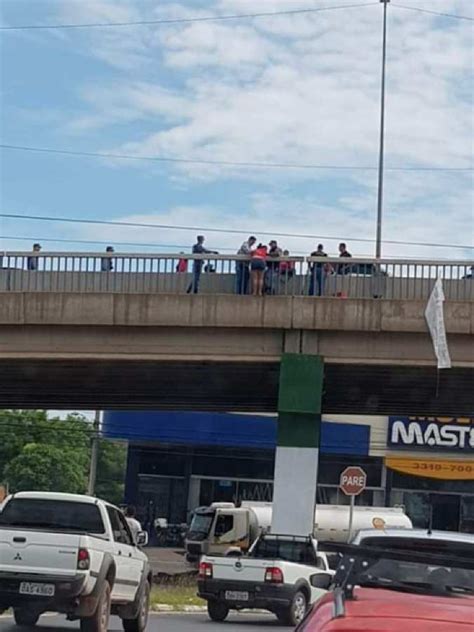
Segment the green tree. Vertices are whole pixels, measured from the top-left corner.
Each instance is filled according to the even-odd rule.
[[[6,477],[13,491],[27,490],[32,491],[52,491],[74,493],[85,493],[87,482],[82,455],[75,456],[76,453],[71,450],[65,452],[62,448],[51,445],[31,443],[25,446],[20,454],[13,459],[7,466],[5,472]]]
[[[127,448],[123,443],[102,440],[100,443],[97,473],[96,492],[97,496],[117,505],[123,502],[124,494],[124,482],[125,476]]]
[[[0,412],[0,481],[8,481],[11,491],[30,490],[61,491],[76,491],[82,493],[86,491],[90,462],[91,442],[93,431],[91,424],[80,414],[70,414],[64,419],[50,418],[46,411],[21,411],[6,410]],[[116,504],[122,503],[126,457],[126,448],[123,444],[102,440],[100,444],[96,490],[96,495]]]

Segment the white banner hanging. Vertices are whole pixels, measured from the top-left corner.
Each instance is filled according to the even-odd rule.
[[[439,277],[434,286],[426,307],[425,316],[431,336],[436,357],[438,369],[447,369],[451,368],[451,361],[447,342],[444,318],[443,304],[445,300],[442,281]]]

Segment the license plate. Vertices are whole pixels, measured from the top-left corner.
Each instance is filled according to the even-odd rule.
[[[235,601],[248,601],[249,599],[249,594],[248,592],[238,591],[225,591],[225,596],[226,600]]]
[[[50,597],[54,596],[55,592],[55,586],[51,584],[38,583],[30,582],[21,582],[19,590],[20,594],[42,596],[46,597]]]

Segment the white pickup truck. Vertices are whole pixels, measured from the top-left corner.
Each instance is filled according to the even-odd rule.
[[[307,537],[267,534],[262,534],[253,545],[247,555],[227,556],[203,556],[199,565],[198,595],[207,601],[209,617],[215,621],[223,621],[231,609],[257,608],[271,611],[284,623],[295,626],[303,619],[310,604],[318,599],[327,591],[312,587],[310,578],[317,573],[334,574],[326,554],[318,552],[316,539]]]
[[[8,497],[0,507],[0,613],[12,607],[16,623],[21,626],[34,626],[43,612],[50,611],[66,614],[69,620],[80,620],[81,632],[107,632],[110,614],[115,614],[122,618],[125,632],[143,632],[147,623],[152,576],[146,555],[138,547],[146,542],[146,534],[139,534],[136,543],[121,511],[108,503],[91,497],[65,494],[34,492],[23,492]]]

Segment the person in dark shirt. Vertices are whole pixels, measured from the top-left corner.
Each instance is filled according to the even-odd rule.
[[[339,246],[339,256],[342,258],[351,258],[352,256],[349,251],[348,251],[345,243],[340,243]],[[350,265],[346,265],[340,264],[338,267],[338,274],[349,274],[351,270],[351,266]]]
[[[275,286],[278,284],[279,278],[280,261],[274,259],[279,259],[282,255],[282,249],[280,249],[276,240],[272,240],[269,244],[267,263],[267,269],[265,279],[266,293],[271,294],[275,294],[276,290]]]
[[[203,259],[194,259],[193,262],[193,267],[192,269],[193,277],[191,282],[187,289],[188,294],[192,293],[197,294],[199,290],[200,277],[202,272],[204,261]],[[198,255],[205,254],[219,254],[215,251],[212,251],[205,248],[204,245],[205,237],[201,235],[197,236],[197,243],[193,246],[192,250],[192,254]]]
[[[112,256],[110,256],[114,253],[114,249],[112,246],[108,246],[106,249],[107,256],[101,258],[101,271],[104,272],[110,272],[114,270],[114,266]]]
[[[309,264],[310,274],[309,296],[323,296],[324,290],[326,272],[325,268],[326,264],[313,262]],[[319,244],[316,251],[312,252],[310,257],[326,257],[328,256],[324,249],[323,244]]]
[[[29,256],[27,259],[27,269],[30,271],[36,271],[38,270],[39,262],[39,258],[36,256]],[[33,246],[33,251],[34,253],[38,253],[40,252],[42,248],[40,244],[36,242]]]

